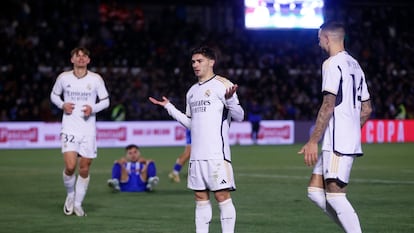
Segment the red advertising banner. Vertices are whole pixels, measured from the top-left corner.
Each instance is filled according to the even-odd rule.
[[[97,141],[99,147],[122,147],[128,144],[133,143],[143,146],[180,146],[185,145],[185,128],[176,121],[150,121],[146,122],[97,122]],[[28,122],[0,122],[0,149],[49,148],[60,148],[60,123]],[[414,120],[369,120],[362,129],[362,143],[395,143],[414,142]],[[300,124],[297,124],[293,121],[261,121],[257,144],[262,145],[291,144],[300,142],[295,140],[295,131],[306,134],[306,141],[309,133],[309,129]],[[242,122],[232,122],[230,129],[229,144],[250,145],[254,144],[251,138],[251,124],[247,121]],[[295,127],[301,127],[304,129],[299,130],[295,130]]]
[[[142,146],[181,146],[185,145],[186,137],[185,129],[182,125],[175,121],[149,121],[147,122],[97,122],[97,142],[99,147],[122,147],[132,143]],[[39,148],[58,148],[61,146],[60,139],[60,133],[61,123],[29,122],[0,122],[0,148],[10,149]],[[294,141],[294,121],[262,121],[259,133],[258,144],[292,144]],[[230,129],[229,142],[232,144],[249,145],[253,144],[251,137],[251,126],[249,122],[232,122]]]
[[[362,130],[362,143],[393,143],[414,142],[414,120],[368,120]]]

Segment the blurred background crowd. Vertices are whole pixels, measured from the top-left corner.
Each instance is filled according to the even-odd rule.
[[[214,45],[220,52],[216,71],[240,86],[238,93],[241,103],[247,111],[259,111],[264,120],[312,120],[316,118],[321,98],[321,65],[326,56],[318,46],[317,30],[250,31],[243,28],[243,12],[242,1],[109,1],[91,1],[69,0],[53,1],[41,0],[6,0],[0,12],[0,121],[59,121],[62,112],[51,105],[49,98],[51,88],[56,78],[62,71],[71,69],[70,50],[76,46],[86,46],[91,52],[90,69],[101,74],[110,93],[111,107],[98,115],[98,119],[110,121],[115,120],[139,121],[154,120],[172,120],[169,116],[147,100],[149,96],[159,97],[166,96],[179,108],[184,110],[185,92],[196,80],[192,71],[189,51],[204,41]],[[326,1],[326,19],[335,19],[345,22],[348,28],[347,49],[360,63],[365,72],[372,98],[374,110],[372,118],[381,119],[414,119],[414,30],[410,25],[414,11],[414,3],[369,1]]]

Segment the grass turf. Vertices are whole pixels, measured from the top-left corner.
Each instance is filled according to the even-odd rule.
[[[141,147],[143,155],[156,161],[160,182],[153,193],[111,193],[105,182],[110,177],[112,162],[124,154],[123,148],[99,149],[98,157],[92,164],[90,186],[83,204],[88,217],[65,216],[62,210],[65,194],[61,176],[63,162],[59,149],[7,150],[0,150],[0,232],[7,233],[38,233],[73,232],[104,233],[108,232],[177,233],[194,232],[194,204],[192,192],[186,188],[185,178],[178,184],[169,182],[167,175],[184,147]],[[296,154],[301,145],[283,145],[279,146],[233,146],[232,150],[237,189],[232,195],[237,212],[236,233],[267,233],[342,232],[320,210],[306,198],[306,188],[311,169],[303,165],[303,156]],[[357,159],[354,165],[348,190],[348,197],[359,215],[364,232],[404,233],[414,232],[414,167],[414,144],[367,144],[363,146],[365,155]],[[210,232],[221,232],[217,203],[213,200],[213,217],[210,227]],[[182,175],[186,175],[186,166]]]

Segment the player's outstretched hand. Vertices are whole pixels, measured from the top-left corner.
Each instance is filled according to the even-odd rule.
[[[236,91],[237,91],[238,87],[237,83],[236,85],[235,83],[234,85],[226,90],[225,98],[227,99],[231,98]]]
[[[149,97],[149,100],[154,104],[161,105],[159,106],[164,106],[170,102],[169,99],[164,96],[163,96],[161,101],[158,100],[152,97]]]

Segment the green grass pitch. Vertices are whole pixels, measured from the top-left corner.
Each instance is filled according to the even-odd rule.
[[[141,147],[143,155],[156,161],[160,182],[153,193],[111,193],[105,182],[110,176],[112,163],[124,153],[123,148],[98,149],[98,157],[92,164],[90,186],[83,204],[88,217],[65,216],[62,210],[65,194],[61,176],[63,165],[60,149],[0,150],[0,233],[54,233],[58,232],[119,233],[135,232],[150,233],[186,233],[194,232],[194,202],[192,192],[186,188],[185,177],[181,183],[171,183],[166,177],[177,157],[182,151],[184,147]],[[306,196],[306,188],[311,169],[304,165],[302,156],[296,153],[302,145],[261,146],[232,146],[232,153],[237,189],[232,195],[237,212],[236,233],[290,233],[341,232]],[[414,233],[414,144],[363,144],[365,155],[357,159],[354,165],[348,190],[348,197],[357,211],[365,233]],[[210,232],[221,232],[217,203],[213,200],[213,217],[210,227]]]

